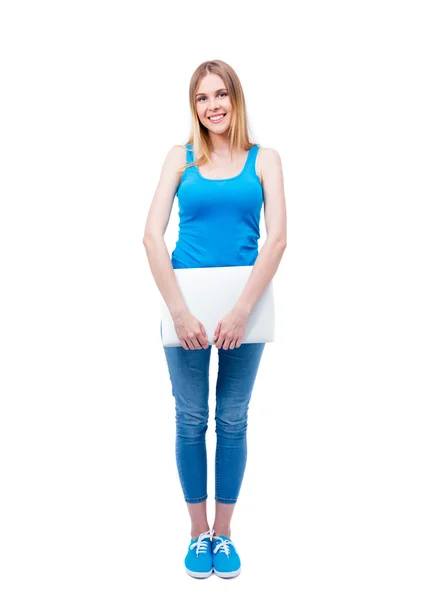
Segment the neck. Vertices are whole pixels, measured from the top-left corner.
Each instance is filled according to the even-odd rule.
[[[229,140],[226,134],[217,135],[215,134],[210,134],[210,139],[212,147],[212,154],[220,156],[225,156],[229,154]]]

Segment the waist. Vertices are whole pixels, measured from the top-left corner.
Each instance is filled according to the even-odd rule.
[[[228,266],[247,266],[254,265],[259,252],[257,247],[249,248],[225,248],[211,249],[188,246],[183,242],[178,242],[171,256],[171,261],[173,269],[186,268],[219,267]]]

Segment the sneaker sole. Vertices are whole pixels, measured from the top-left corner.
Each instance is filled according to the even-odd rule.
[[[191,571],[185,567],[185,569],[188,575],[189,575],[196,578],[205,578],[209,577],[212,573],[213,569],[208,572],[195,572]]]
[[[241,570],[241,566],[238,570],[230,572],[222,572],[216,571],[214,568],[213,570],[216,575],[222,578],[231,578],[236,576],[239,575],[239,574]]]

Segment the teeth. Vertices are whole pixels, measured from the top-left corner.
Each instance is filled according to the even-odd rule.
[[[209,117],[210,120],[215,122],[219,121],[223,118],[224,118],[225,115],[220,115],[222,116],[215,117],[217,118]]]

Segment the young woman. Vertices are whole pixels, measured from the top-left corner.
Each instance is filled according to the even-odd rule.
[[[219,577],[233,577],[240,573],[240,558],[231,539],[230,523],[244,475],[247,452],[246,436],[248,407],[265,343],[242,343],[248,316],[264,290],[276,273],[286,246],[286,212],[281,161],[277,151],[250,143],[243,90],[237,75],[229,65],[219,59],[202,63],[192,75],[189,93],[193,132],[185,146],[173,146],[166,157],[147,219],[143,241],[153,277],[170,311],[181,346],[164,348],[176,407],[176,458],[179,477],[191,520],[190,541],[184,563],[187,573],[195,577],[207,577],[214,571]],[[206,512],[207,478],[206,432],[208,423],[209,365],[212,349],[202,323],[188,311],[180,292],[173,269],[229,266],[253,265],[249,280],[237,302],[218,324],[213,338],[218,352],[218,373],[216,390],[215,521],[210,529]],[[178,240],[170,258],[164,239],[175,194],[179,200],[180,231]],[[258,253],[260,212],[264,204],[267,240]]]

